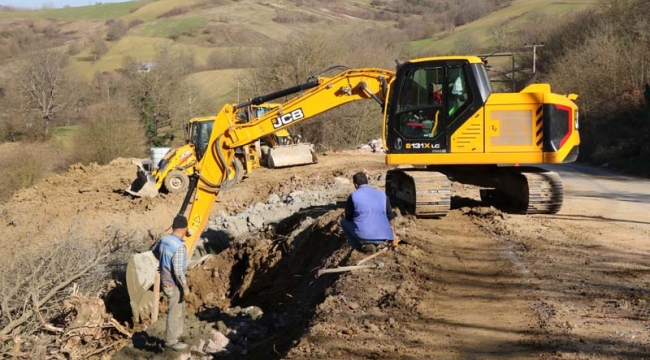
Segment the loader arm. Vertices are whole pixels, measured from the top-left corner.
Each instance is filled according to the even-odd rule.
[[[184,239],[189,260],[195,250],[198,239],[207,225],[209,216],[220,190],[233,186],[231,172],[236,171],[233,162],[236,148],[252,143],[258,139],[353,101],[373,99],[379,103],[384,111],[387,91],[396,74],[392,71],[375,68],[348,69],[332,77],[319,77],[307,83],[266,95],[257,97],[249,102],[233,106],[225,105],[216,116],[207,151],[195,168],[195,172],[179,214],[185,214],[188,206],[190,206],[188,217],[188,231]],[[237,123],[234,114],[237,109],[251,104],[256,105],[302,91],[301,95],[290,100],[249,123]]]

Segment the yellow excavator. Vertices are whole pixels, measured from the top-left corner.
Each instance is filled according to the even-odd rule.
[[[321,75],[310,78],[306,83],[255,98],[248,102],[223,108],[217,115],[206,152],[197,165],[179,214],[187,215],[189,226],[184,241],[191,259],[219,192],[234,186],[233,174],[239,171],[234,164],[236,148],[250,144],[258,139],[349,102],[372,99],[378,103],[383,113],[382,134],[386,165],[413,165],[388,170],[386,180],[386,191],[392,203],[418,216],[442,217],[451,209],[451,181],[475,185],[485,189],[481,195],[486,202],[508,203],[512,210],[524,213],[556,213],[562,205],[563,189],[559,174],[532,165],[571,162],[577,158],[579,143],[577,95],[553,94],[549,84],[533,84],[516,93],[493,93],[483,59],[471,56],[450,56],[416,59],[399,64],[396,71],[373,68],[346,69],[331,77]],[[155,297],[151,291],[158,262],[151,252],[134,255],[127,267],[127,285],[135,322],[153,305]],[[261,104],[296,93],[301,94],[254,120],[246,123],[238,123],[233,115],[242,107]]]
[[[150,160],[134,160],[133,162],[137,167],[137,178],[125,192],[135,196],[155,197],[162,188],[170,193],[186,191],[190,182],[190,178],[194,173],[194,167],[205,152],[213,126],[215,116],[192,118],[185,128],[186,144],[166,153],[155,168]],[[254,168],[258,168],[263,164],[270,168],[275,168],[295,166],[316,163],[317,159],[312,144],[299,142],[299,137],[293,137],[287,129],[281,129],[253,143],[236,149],[234,165],[238,170],[237,182],[241,180],[245,172],[250,174]],[[261,104],[257,106],[249,106],[239,110],[237,116],[240,123],[247,122],[259,117],[279,104]]]

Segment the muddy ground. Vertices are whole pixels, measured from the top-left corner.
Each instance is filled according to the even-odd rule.
[[[151,359],[155,358],[338,359],[421,359],[432,358],[469,359],[599,359],[650,358],[650,182],[578,165],[557,166],[566,186],[565,205],[558,215],[511,215],[481,204],[476,188],[454,185],[453,211],[444,219],[420,219],[399,215],[398,234],[406,243],[369,261],[380,268],[317,276],[318,269],[355,264],[365,256],[349,251],[338,224],[343,199],[353,186],[344,180],[361,168],[370,171],[375,186],[382,186],[383,156],[362,151],[319,156],[319,164],[283,170],[258,169],[236,188],[219,196],[210,226],[213,234],[206,245],[216,254],[189,272],[192,295],[186,310],[186,341],[194,346],[194,352],[183,354],[161,349],[165,316],[145,330],[139,329],[114,357]],[[151,200],[131,199],[118,193],[133,179],[133,168],[126,159],[105,167],[79,167],[17,195],[1,211],[6,233],[12,239],[34,239],[27,244],[32,247],[73,226],[89,240],[101,240],[107,228],[117,227],[147,240],[163,232],[182,201],[182,196],[168,195]],[[16,247],[4,237],[3,251],[15,251]]]

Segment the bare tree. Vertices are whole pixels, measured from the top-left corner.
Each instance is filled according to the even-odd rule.
[[[69,59],[68,55],[57,51],[45,50],[30,53],[19,64],[14,75],[14,83],[17,90],[22,99],[21,107],[27,111],[35,111],[39,114],[43,122],[43,134],[48,135],[51,122],[60,111],[74,101],[75,95],[67,86],[69,77],[65,69]]]
[[[75,283],[86,293],[97,292],[102,288],[107,277],[107,272],[104,266],[106,259],[120,247],[124,240],[122,234],[116,230],[108,243],[100,247],[89,244],[83,239],[68,233],[66,241],[56,242],[40,256],[28,253],[16,258],[4,258],[0,275],[0,305],[2,309],[0,316],[0,335],[17,334],[30,335],[43,330],[56,331],[56,327],[48,322],[60,314],[63,308],[63,301],[70,293],[65,291]],[[90,278],[86,277],[90,274],[95,274]]]
[[[491,37],[493,41],[497,51],[502,51],[506,48],[507,44],[507,29],[505,25],[501,25],[493,28],[490,32]]]

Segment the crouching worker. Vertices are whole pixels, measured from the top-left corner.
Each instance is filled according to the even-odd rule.
[[[183,215],[179,215],[174,218],[172,226],[172,233],[161,238],[154,246],[153,253],[159,260],[162,287],[164,293],[168,300],[168,312],[166,324],[165,342],[165,346],[178,351],[185,350],[189,346],[178,339],[183,332],[185,300],[189,294],[189,290],[186,278],[187,264],[187,251],[182,239],[187,232],[188,222]]]
[[[346,203],[344,216],[341,221],[341,225],[348,242],[355,250],[367,253],[375,253],[377,246],[387,241],[392,241],[395,245],[394,224],[395,213],[394,215],[389,199],[385,193],[370,186],[365,173],[360,172],[353,175],[353,183],[356,189],[348,198]]]

